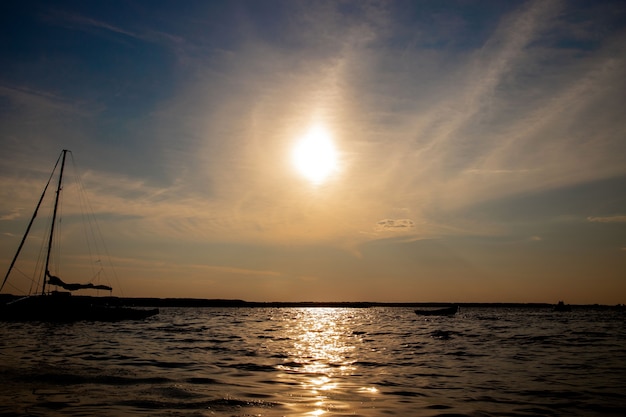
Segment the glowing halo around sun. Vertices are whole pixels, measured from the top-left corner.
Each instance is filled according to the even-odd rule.
[[[314,126],[298,141],[293,149],[292,156],[292,162],[297,171],[314,185],[318,185],[327,180],[330,175],[338,169],[338,155],[331,136],[327,130],[320,126]]]

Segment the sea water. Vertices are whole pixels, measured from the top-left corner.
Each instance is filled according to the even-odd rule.
[[[622,416],[626,407],[626,339],[625,312],[589,308],[559,314],[548,309],[514,308],[464,308],[454,317],[417,317],[410,308],[164,308],[159,316],[140,322],[51,324],[47,323],[0,323],[0,416],[417,416]]]

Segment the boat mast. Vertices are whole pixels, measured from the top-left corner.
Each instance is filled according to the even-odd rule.
[[[67,151],[65,148],[62,152],[62,159],[59,176],[56,193],[51,226],[48,245],[47,252],[45,267],[44,277],[44,281],[42,287],[42,295],[45,295],[46,285],[46,278],[50,275],[48,269],[49,267],[50,255],[52,247],[53,236],[56,219],[58,204],[60,193],[62,186],[62,180],[66,156]]]
[[[46,184],[36,207],[18,248],[6,274],[1,286],[0,287],[0,291],[2,290],[17,260],[25,242],[28,236],[30,230],[33,224],[43,200],[60,160],[62,159],[60,154]]]

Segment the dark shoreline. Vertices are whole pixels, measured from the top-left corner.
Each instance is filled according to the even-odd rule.
[[[545,303],[483,303],[461,302],[457,303],[443,302],[314,302],[310,301],[294,302],[254,302],[235,299],[208,299],[186,298],[118,297],[102,296],[104,297],[72,296],[77,298],[88,299],[94,304],[105,305],[144,307],[206,307],[251,308],[312,308],[316,307],[323,308],[360,308],[383,307],[444,307],[457,304],[460,308],[468,307],[517,308],[553,308],[555,304]],[[612,306],[595,304],[570,305],[574,308],[623,309],[623,305]],[[0,304],[4,304],[23,297],[5,294],[1,294],[0,299]]]

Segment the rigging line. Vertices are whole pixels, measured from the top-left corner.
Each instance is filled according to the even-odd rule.
[[[94,258],[94,250],[91,249],[93,244],[95,247],[96,256],[99,256],[99,252],[97,246],[97,241],[94,235],[90,220],[86,202],[86,192],[83,186],[77,165],[72,153],[70,153],[70,158],[72,163],[74,184],[76,188],[76,194],[81,216],[81,230],[83,234],[88,253],[89,265],[92,271],[92,275],[96,273],[93,260]],[[89,282],[89,283],[93,283],[93,277]]]
[[[10,273],[17,259],[27,237],[36,216],[40,206],[55,172],[60,160],[64,154],[63,151],[58,158],[55,164],[52,172],[45,186],[41,196],[30,221],[25,232],[21,242],[15,255],[11,263],[3,281],[2,285],[0,285],[0,291],[2,291]]]
[[[28,293],[30,295],[32,291],[32,287],[34,282],[36,282],[34,278],[33,277],[28,275],[22,271],[17,267],[14,267],[14,270],[22,276],[26,281],[30,281],[31,285],[30,290]],[[13,284],[10,280],[7,284],[8,286],[18,290],[18,293],[21,293],[21,291],[17,286]]]
[[[44,284],[41,280],[45,280],[45,262],[47,250],[45,236],[49,236],[52,225],[52,211],[53,209],[51,204],[46,205],[47,212],[45,218],[47,219],[40,243],[39,251],[37,252],[38,256],[35,264],[33,268],[33,272],[32,276],[37,277],[35,289],[42,288]],[[29,296],[30,295],[34,294],[32,287],[29,292]],[[50,200],[48,203],[52,203]]]
[[[33,285],[37,289],[40,285],[42,277],[45,279],[43,271],[44,267],[45,252],[45,239],[41,239],[40,248],[39,246],[38,255],[36,261],[33,267],[32,277],[37,277],[37,279],[31,278],[31,285],[28,293],[29,295],[33,294]],[[47,236],[50,228],[50,224],[48,223],[45,228],[43,236]]]
[[[112,276],[116,286],[123,296],[123,292],[116,271],[114,267],[105,241],[92,205],[87,192],[82,182],[82,178],[78,174],[78,169],[75,168],[77,183],[79,187],[81,199],[81,204],[85,204],[86,208],[84,211],[88,220],[87,222],[90,226],[92,236],[99,260],[102,259],[101,250],[107,259],[108,267],[111,270]],[[76,167],[76,163],[72,153],[70,150],[71,163]],[[102,262],[100,262],[100,268],[102,272],[106,272],[102,267]],[[106,279],[107,283],[110,283],[110,279]]]
[[[101,251],[97,235],[94,230],[95,228],[93,224],[95,220],[95,215],[92,209],[90,210],[88,195],[75,161],[71,154],[74,175],[73,177],[77,192],[77,198],[80,208],[82,230],[88,251],[89,259],[89,265],[91,269],[92,275],[87,283],[101,283],[100,276],[100,272],[102,272],[102,266],[100,261],[101,255]],[[110,287],[110,282],[106,282]],[[95,268],[99,265],[99,269]]]
[[[16,286],[11,282],[9,282],[8,285],[8,287],[12,288],[19,294],[22,290]]]
[[[49,221],[43,222],[44,229],[40,240],[39,249],[35,252],[37,256],[33,265],[31,284],[27,295],[33,295],[37,289],[40,288],[42,278],[45,279],[44,268],[46,249],[46,241],[44,237],[49,235],[52,217],[51,212],[52,208],[45,204],[43,208],[47,210],[46,216],[41,216]]]

